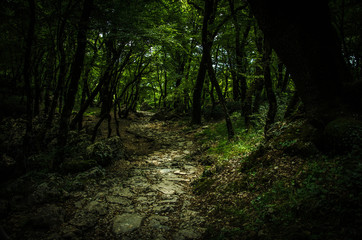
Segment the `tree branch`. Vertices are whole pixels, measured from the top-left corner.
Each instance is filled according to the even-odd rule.
[[[212,34],[213,39],[217,34],[220,30],[223,25],[233,17],[233,15],[237,13],[237,12],[242,10],[246,8],[249,5],[245,5],[241,6],[235,9],[234,14],[231,14],[227,16],[216,26],[215,30]]]

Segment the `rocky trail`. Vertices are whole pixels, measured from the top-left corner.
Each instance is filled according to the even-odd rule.
[[[106,169],[98,167],[74,176],[62,177],[57,174],[47,174],[48,181],[38,185],[28,198],[15,193],[10,203],[1,199],[1,211],[6,211],[7,206],[11,205],[12,213],[1,223],[11,239],[160,239],[173,239],[177,240],[190,239],[201,239],[204,232],[205,219],[194,204],[195,197],[192,193],[190,184],[202,171],[198,164],[191,156],[199,150],[194,138],[195,130],[191,130],[174,122],[150,121],[152,114],[144,113],[142,118],[132,122],[128,127],[122,130],[127,131],[127,138],[123,140],[125,145],[130,149],[131,153],[128,159],[116,162]],[[25,180],[15,183],[14,189],[28,180]],[[65,188],[66,184],[72,187]]]

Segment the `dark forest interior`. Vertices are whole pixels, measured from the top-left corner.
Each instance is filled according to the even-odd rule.
[[[362,3],[358,0],[285,1],[281,0],[38,0],[1,0],[0,8],[0,239],[163,239],[320,240],[362,240]]]

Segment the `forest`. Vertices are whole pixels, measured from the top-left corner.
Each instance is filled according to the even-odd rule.
[[[210,239],[273,240],[318,239],[345,240],[362,239],[362,3],[358,0],[283,1],[250,0],[2,0],[0,4],[0,209],[0,239]]]

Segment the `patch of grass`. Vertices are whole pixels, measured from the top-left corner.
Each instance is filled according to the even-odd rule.
[[[209,153],[218,155],[221,159],[228,159],[237,156],[242,156],[247,154],[255,150],[259,144],[264,138],[262,129],[255,129],[247,130],[244,124],[244,120],[239,117],[237,113],[232,116],[234,129],[236,135],[233,141],[228,141],[227,130],[226,125],[224,121],[217,123],[206,129],[198,136],[202,138],[201,143],[210,143]]]
[[[98,116],[100,114],[100,110],[102,110],[98,107],[91,107],[89,108],[88,108],[84,114],[84,116]]]

